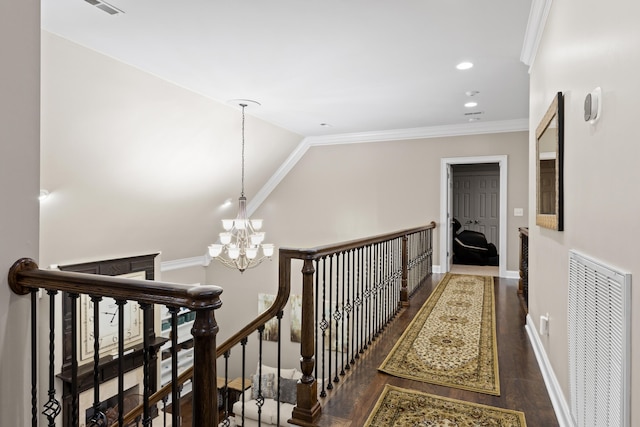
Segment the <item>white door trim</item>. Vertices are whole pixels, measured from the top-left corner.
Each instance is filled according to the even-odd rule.
[[[500,170],[500,197],[499,208],[500,212],[499,239],[500,250],[499,259],[499,277],[507,277],[506,265],[508,249],[507,246],[507,189],[508,155],[499,155],[497,156],[459,157],[441,159],[440,213],[440,252],[439,256],[440,262],[440,273],[446,273],[449,269],[447,251],[448,243],[452,238],[450,232],[448,212],[449,180],[452,178],[447,176],[447,170],[449,166],[460,164],[498,163]]]

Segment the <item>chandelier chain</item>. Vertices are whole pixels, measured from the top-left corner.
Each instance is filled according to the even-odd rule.
[[[241,171],[242,175],[241,184],[241,196],[244,197],[244,193],[245,171],[245,108],[248,104],[240,104],[242,108],[242,153],[241,157],[242,167]]]

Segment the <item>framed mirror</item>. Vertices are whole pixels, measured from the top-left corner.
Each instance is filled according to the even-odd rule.
[[[562,92],[558,92],[541,121],[536,130],[536,193],[537,197],[536,210],[536,224],[542,227],[562,231],[563,227],[563,130],[563,97]]]

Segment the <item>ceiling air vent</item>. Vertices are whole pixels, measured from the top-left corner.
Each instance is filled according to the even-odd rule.
[[[470,116],[481,115],[485,113],[482,111],[478,111],[476,112],[472,112],[464,113],[465,116]]]
[[[88,3],[95,6],[101,10],[111,15],[119,14],[120,13],[125,13],[122,10],[106,2],[97,0],[86,0],[84,1]]]

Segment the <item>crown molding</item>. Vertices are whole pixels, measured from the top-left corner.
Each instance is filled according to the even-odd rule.
[[[305,137],[247,205],[247,213],[250,217],[304,155],[310,147],[349,144],[367,143],[444,137],[527,131],[530,122],[526,119],[521,119],[487,122],[478,122],[462,124],[392,130]]]
[[[533,0],[531,6],[528,22],[520,58],[522,62],[531,68],[534,62],[551,6],[553,0]]]

